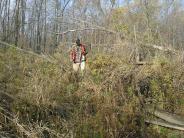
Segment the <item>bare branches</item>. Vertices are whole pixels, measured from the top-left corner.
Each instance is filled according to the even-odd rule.
[[[115,34],[114,33],[116,34],[116,32],[110,30],[97,28],[84,28],[82,29],[78,29],[70,30],[60,33],[55,33],[58,35],[62,35],[66,34],[70,32],[82,31],[89,30],[99,30],[111,33]]]
[[[0,106],[0,110],[2,110],[6,113],[10,114],[10,116],[5,115],[4,113],[0,111],[0,115],[1,114],[6,118],[13,123],[14,123],[18,130],[20,132],[24,134],[30,138],[32,135],[23,125],[19,124],[18,120],[19,119],[15,117],[11,114],[1,107]]]

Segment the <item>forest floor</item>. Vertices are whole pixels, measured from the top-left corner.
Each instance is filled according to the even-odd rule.
[[[173,130],[145,123],[146,119],[152,119],[153,116],[145,112],[144,107],[148,105],[168,112],[173,114],[184,115],[184,97],[182,93],[182,89],[184,77],[183,72],[184,68],[179,60],[172,62],[168,57],[161,56],[151,61],[155,64],[149,65],[137,66],[128,62],[123,58],[118,55],[100,53],[94,54],[88,58],[86,72],[84,76],[76,75],[72,72],[72,68],[67,56],[58,50],[53,56],[52,61],[32,55],[19,51],[13,48],[0,49],[0,87],[1,85],[0,100],[1,107],[0,114],[0,135],[3,137],[54,137],[92,137],[96,138],[111,137],[126,137],[130,138],[139,137],[181,137],[184,135],[182,131]]]

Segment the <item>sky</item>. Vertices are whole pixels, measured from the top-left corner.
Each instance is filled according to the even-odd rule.
[[[117,5],[123,6],[123,4],[124,6],[127,0],[116,0]],[[184,0],[169,0],[172,1],[177,1],[181,2],[183,8],[184,10]],[[14,7],[15,5],[15,1],[17,0],[10,0],[12,6],[10,7]],[[129,2],[133,2],[135,0],[129,0]],[[52,1],[54,0],[47,0],[51,2]],[[29,2],[32,0],[27,0]],[[164,0],[159,0],[162,1],[166,1]],[[0,0],[0,1],[1,1],[2,0]],[[106,0],[105,1],[106,3]]]

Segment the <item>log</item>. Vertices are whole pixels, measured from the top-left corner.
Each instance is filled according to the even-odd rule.
[[[174,53],[174,54],[178,54],[180,52],[176,50],[171,48],[157,45],[153,44],[143,44],[142,42],[142,45],[149,47],[151,47],[158,50],[166,52],[169,52],[167,51]]]
[[[169,113],[162,110],[157,110],[159,109],[153,110],[147,109],[146,111],[155,116],[168,122],[174,124],[179,125],[184,127],[184,117],[178,116],[179,115]]]
[[[11,44],[5,43],[7,42],[0,41],[0,44],[5,45],[3,46],[10,47],[11,47],[15,49],[24,53],[26,53],[32,55],[36,57],[41,58],[51,63],[54,63],[53,60],[49,59],[46,55],[42,54],[38,54],[32,51],[28,51],[15,46]],[[1,45],[0,46],[1,48]]]
[[[160,126],[164,127],[178,130],[183,131],[184,131],[184,127],[182,126],[177,125],[173,124],[160,120],[145,120],[146,123],[148,123]]]

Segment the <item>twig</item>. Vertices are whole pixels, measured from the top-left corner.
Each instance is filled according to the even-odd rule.
[[[25,129],[22,125],[18,123],[18,119],[16,118],[12,118],[8,116],[1,112],[0,113],[1,114],[9,120],[13,122],[18,128],[20,131],[21,132],[28,136],[29,138],[32,134],[30,132]],[[12,114],[11,116],[13,116]]]

